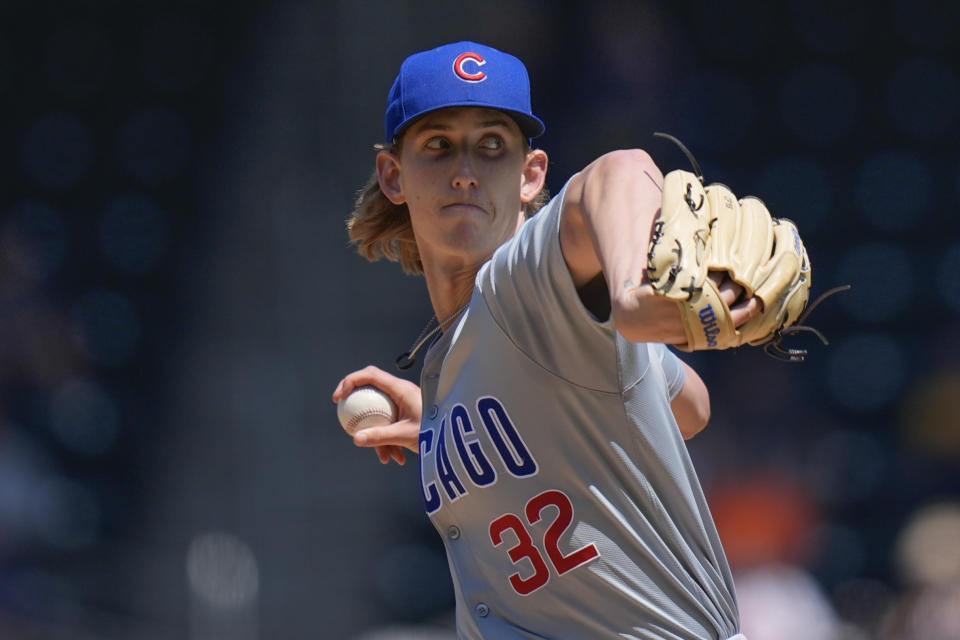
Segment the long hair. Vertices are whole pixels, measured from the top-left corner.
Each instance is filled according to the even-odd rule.
[[[347,221],[347,228],[351,244],[355,245],[359,254],[372,262],[384,258],[399,263],[405,273],[417,275],[423,273],[423,267],[413,231],[407,204],[396,205],[385,196],[380,188],[377,173],[375,169],[366,185],[358,192],[354,207]],[[525,205],[524,214],[527,220],[549,201],[549,191],[544,187],[535,199]],[[387,149],[393,153],[399,153],[399,144],[395,143]]]

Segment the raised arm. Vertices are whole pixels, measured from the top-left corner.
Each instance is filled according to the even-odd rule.
[[[653,225],[660,210],[663,175],[646,152],[635,149],[614,151],[600,157],[573,178],[567,188],[561,219],[560,242],[568,268],[577,287],[585,285],[602,272],[607,284],[614,321],[621,334],[630,341],[681,344],[687,340],[676,303],[655,294],[646,274],[647,257]],[[732,308],[735,325],[740,326],[760,311],[759,301],[751,299]],[[727,305],[733,305],[742,290],[728,280],[720,288]]]

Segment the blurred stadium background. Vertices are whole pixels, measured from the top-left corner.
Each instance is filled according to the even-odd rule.
[[[679,151],[650,133],[670,131],[694,150],[708,178],[763,197],[775,214],[796,220],[811,252],[815,294],[848,282],[855,288],[818,309],[811,321],[832,340],[801,366],[779,364],[752,350],[687,357],[712,387],[714,419],[690,445],[737,575],[745,629],[751,640],[955,640],[960,637],[960,296],[960,4],[927,0],[738,2],[477,2],[276,0],[272,2],[4,2],[0,7],[0,306],[0,638],[154,639],[451,638],[451,588],[440,541],[421,510],[415,465],[383,467],[343,437],[328,396],[341,375],[372,362],[388,370],[431,314],[422,283],[391,264],[367,264],[348,248],[343,225],[355,192],[371,171],[387,89],[406,54],[446,42],[473,38],[515,53],[527,62],[533,79],[534,108],[549,126],[539,145],[551,152],[551,189],[606,149],[641,145],[667,170],[687,165]]]

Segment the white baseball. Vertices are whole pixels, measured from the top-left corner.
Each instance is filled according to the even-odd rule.
[[[337,410],[338,419],[346,432],[352,436],[358,431],[370,427],[387,425],[397,420],[397,407],[389,395],[373,386],[360,386],[338,403]]]

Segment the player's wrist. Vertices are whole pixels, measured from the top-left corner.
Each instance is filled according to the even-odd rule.
[[[612,314],[616,328],[624,337],[632,342],[652,342],[668,344],[679,344],[685,342],[686,338],[679,308],[676,303],[657,294],[650,283],[645,283],[620,292],[612,301]]]

